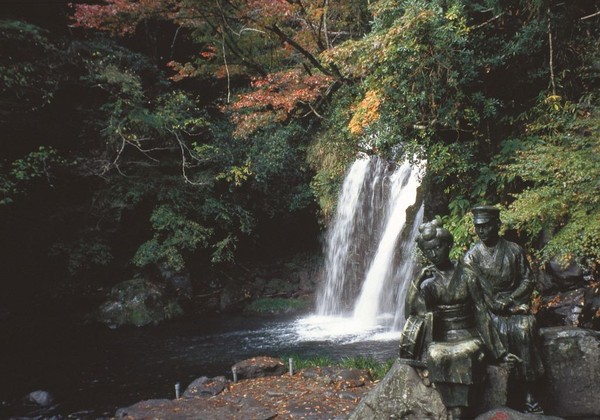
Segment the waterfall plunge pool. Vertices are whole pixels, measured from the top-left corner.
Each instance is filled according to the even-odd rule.
[[[100,325],[69,325],[65,320],[52,317],[32,320],[11,329],[3,328],[2,335],[6,338],[0,365],[0,417],[4,418],[24,413],[15,411],[22,397],[33,391],[40,389],[52,392],[60,406],[59,413],[65,415],[79,413],[75,417],[95,418],[114,415],[115,410],[142,400],[154,398],[174,398],[174,384],[180,381],[182,392],[189,383],[198,377],[225,375],[231,379],[230,367],[236,362],[259,355],[312,357],[319,356],[339,360],[345,357],[369,356],[379,361],[385,361],[397,355],[399,332],[389,332],[392,316],[380,317],[378,324],[360,325],[351,318],[318,316],[262,316],[202,315],[152,327],[110,330]]]

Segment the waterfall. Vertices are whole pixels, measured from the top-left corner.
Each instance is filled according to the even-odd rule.
[[[407,285],[414,274],[415,265],[412,253],[418,225],[422,219],[422,207],[416,211],[406,211],[417,204],[417,190],[419,186],[419,168],[406,163],[397,166],[377,157],[367,158],[363,157],[354,162],[346,175],[338,201],[336,214],[326,238],[325,278],[317,300],[317,311],[319,315],[352,317],[352,324],[357,328],[366,328],[377,325],[381,317],[392,319],[394,329],[400,328],[403,322],[404,298]]]

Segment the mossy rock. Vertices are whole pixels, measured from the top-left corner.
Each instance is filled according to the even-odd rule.
[[[133,279],[118,284],[113,287],[109,295],[109,299],[100,306],[98,319],[102,322],[112,327],[119,327],[125,325],[131,325],[139,327],[152,324],[155,325],[166,320],[182,314],[182,309],[178,303],[173,299],[166,299],[162,290],[155,284],[143,279]]]

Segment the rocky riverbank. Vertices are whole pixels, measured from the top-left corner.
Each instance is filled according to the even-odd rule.
[[[199,378],[190,384],[180,398],[143,401],[117,411],[115,417],[130,419],[153,418],[188,419],[194,418],[213,419],[290,419],[294,418],[313,419],[343,419],[364,420],[376,418],[445,418],[447,413],[437,391],[428,379],[427,371],[415,368],[397,361],[381,382],[374,382],[370,370],[325,367],[308,368],[295,373],[287,371],[283,360],[266,357],[256,357],[238,363],[232,367],[236,378],[248,378],[232,383],[224,377]],[[537,392],[547,414],[529,415],[507,408],[509,389],[507,380],[481,384],[479,406],[471,408],[479,419],[511,420],[572,418],[591,419],[600,417],[600,405],[596,396],[600,369],[600,332],[574,327],[554,327],[540,330],[543,343],[542,353],[546,374]],[[489,369],[506,369],[489,365]]]
[[[255,376],[250,379],[243,379],[234,383],[222,377],[210,378],[199,378],[187,387],[180,399],[162,399],[142,401],[129,407],[119,409],[114,417],[131,419],[152,418],[187,419],[197,418],[210,419],[280,419],[303,418],[323,419],[346,418],[354,409],[358,403],[376,384],[367,370],[326,367],[320,368],[308,368],[290,375],[282,362],[271,358],[259,357],[235,364],[241,376]]]

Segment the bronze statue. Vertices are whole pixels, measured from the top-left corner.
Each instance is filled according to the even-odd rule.
[[[469,386],[482,380],[485,373],[484,359],[488,353],[494,360],[513,361],[514,356],[508,353],[492,323],[484,306],[482,292],[472,272],[465,270],[462,264],[451,261],[449,255],[453,242],[453,237],[438,220],[419,226],[418,246],[433,265],[425,268],[420,276],[412,282],[406,299],[405,314],[408,319],[401,339],[400,354],[402,358],[423,358],[429,371],[429,377],[439,391],[451,418],[461,418],[469,404]],[[419,345],[422,340],[426,341],[421,350]]]
[[[530,312],[530,301],[534,283],[529,265],[524,252],[520,246],[499,236],[500,219],[498,209],[492,206],[477,206],[473,210],[475,230],[480,240],[466,254],[464,260],[466,266],[473,272],[481,286],[483,301],[500,336],[504,347],[520,359],[515,370],[516,379],[525,384],[525,411],[534,412],[541,412],[541,408],[534,398],[532,392],[532,383],[544,373],[537,344],[537,330],[534,316]]]

